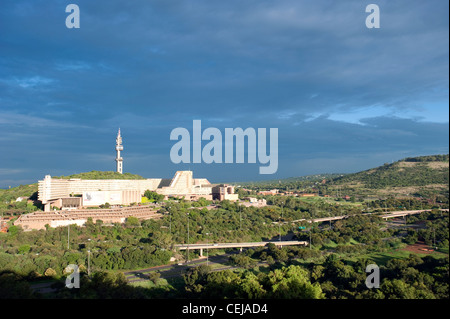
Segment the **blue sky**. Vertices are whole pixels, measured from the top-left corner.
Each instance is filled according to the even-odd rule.
[[[94,170],[115,170],[115,139],[119,126],[122,131],[124,146],[124,171],[148,177],[170,178],[176,170],[193,169],[195,177],[204,177],[213,182],[269,179],[332,172],[354,172],[410,156],[448,153],[449,116],[448,107],[449,18],[447,1],[377,1],[219,0],[178,1],[156,0],[116,1],[68,0],[3,0],[0,11],[0,188],[35,182],[47,174],[59,176]],[[171,130],[182,126],[190,130],[194,119],[202,120],[202,127],[233,128],[279,128],[279,167],[276,175],[259,175],[259,164],[171,164],[169,153],[174,142],[169,139]],[[381,29],[367,29],[365,6],[374,2],[380,7]],[[80,29],[67,29],[65,7],[71,3],[77,4],[81,12]]]

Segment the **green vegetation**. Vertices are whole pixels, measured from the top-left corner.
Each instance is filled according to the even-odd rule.
[[[416,162],[404,160],[390,164],[386,164],[377,168],[364,171],[353,174],[349,174],[335,179],[334,178],[330,185],[342,185],[348,183],[363,183],[364,186],[371,189],[379,189],[389,187],[425,186],[435,184],[449,184],[449,169],[448,162],[440,162],[446,165],[435,167],[428,165],[435,162],[425,161],[418,161]],[[402,165],[405,163],[409,163],[414,165]]]
[[[159,194],[155,192],[148,190],[146,190],[143,196],[147,198],[149,202],[160,202],[164,199],[164,195]]]
[[[56,291],[47,296],[54,298],[320,298],[332,299],[337,298],[364,299],[383,298],[445,299],[449,297],[448,279],[449,214],[435,208],[448,208],[448,199],[443,191],[433,190],[428,186],[441,184],[448,187],[448,155],[411,158],[364,172],[342,176],[322,176],[279,182],[277,188],[291,191],[296,188],[307,193],[318,192],[322,195],[337,191],[350,196],[346,199],[339,197],[308,197],[255,195],[261,185],[239,190],[241,197],[252,196],[267,199],[267,207],[245,207],[229,201],[215,202],[202,199],[196,202],[187,202],[182,199],[165,201],[159,209],[160,219],[141,220],[131,216],[122,224],[104,225],[102,221],[89,220],[83,228],[72,224],[68,238],[68,226],[37,231],[23,231],[19,226],[11,226],[7,233],[0,233],[0,297],[44,298],[30,289],[30,284],[52,279]],[[143,282],[129,284],[122,272],[170,264],[171,258],[175,258],[174,264],[184,261],[187,253],[174,250],[174,244],[195,243],[244,242],[278,240],[280,236],[309,242],[308,247],[288,246],[280,248],[272,243],[265,247],[249,248],[238,254],[236,250],[226,250],[230,257],[222,258],[226,264],[185,268],[178,266],[177,270],[147,271]],[[6,214],[23,213],[37,208],[31,203],[14,201],[25,192],[29,198],[35,196],[35,185],[0,191],[0,207]],[[81,289],[64,289],[64,268],[69,264],[78,264],[81,271]],[[366,266],[375,263],[380,267],[381,285],[379,289],[369,289],[365,286]],[[431,209],[433,210],[395,221],[382,219],[379,215],[385,211]],[[344,215],[349,217],[331,222],[309,223],[308,219]],[[406,187],[420,192],[395,196],[390,194],[391,190]],[[144,194],[151,202],[163,202],[161,195],[148,191]],[[177,273],[178,277],[164,279],[165,271]],[[190,250],[189,260],[198,258],[198,251]],[[428,249],[419,249],[410,246],[418,242]],[[213,250],[209,254],[224,254],[224,251]],[[97,178],[97,172],[89,172],[90,178]],[[111,172],[99,172],[104,178]],[[91,275],[87,277],[88,259]]]
[[[365,272],[366,266],[375,262],[367,258],[360,258],[355,262],[340,258],[334,254],[330,254],[322,261],[305,265],[279,265],[268,271],[262,271],[258,268],[234,272],[229,270],[217,272],[212,272],[205,265],[190,269],[184,276],[186,296],[200,298],[271,298],[344,299],[433,299],[437,298],[442,299],[448,298],[448,259],[436,259],[430,256],[422,258],[412,254],[402,259],[393,258],[380,266],[381,280],[379,289],[367,289],[365,282],[367,276]]]
[[[133,180],[138,179],[145,179],[145,178],[139,175],[129,173],[125,173],[121,174],[117,172],[111,171],[90,171],[92,172],[87,172],[83,173],[68,175],[70,176],[66,176],[52,177],[55,178],[59,178],[68,179],[75,178],[91,180],[102,179],[129,179]]]
[[[184,277],[187,297],[230,298],[260,299],[263,298],[286,299],[319,299],[324,297],[320,285],[311,283],[308,271],[302,267],[291,265],[291,266],[275,269],[266,274],[262,272],[258,273],[251,271],[235,272],[228,270],[217,272],[210,272],[207,266],[201,266],[188,270]]]
[[[0,213],[4,216],[14,216],[19,215],[25,213],[29,213],[40,209],[40,204],[37,200],[37,184],[32,184],[28,185],[22,185],[9,189],[0,189]],[[16,201],[16,200],[22,197],[22,200]]]
[[[408,162],[449,162],[449,156],[448,154],[446,155],[435,155],[423,156],[406,158],[403,160],[401,161]]]
[[[234,184],[237,184],[244,188],[248,188],[252,189],[256,191],[263,190],[277,189],[288,190],[304,190],[311,189],[315,184],[324,180],[330,180],[346,175],[344,174],[334,174],[319,174],[296,177],[293,177],[281,179],[260,181],[246,182],[234,182]]]
[[[432,155],[404,159],[390,164],[387,163],[379,167],[352,174],[333,174],[313,175],[301,178],[291,178],[278,180],[246,183],[238,183],[242,188],[238,189],[241,198],[250,195],[256,195],[258,191],[276,189],[283,191],[293,191],[303,193],[313,193],[338,197],[353,196],[355,200],[367,198],[385,198],[389,196],[404,197],[424,197],[429,198],[436,202],[442,201],[448,203],[449,191],[449,155]]]
[[[38,186],[36,182],[35,184],[25,185],[21,185],[13,188],[7,189],[0,189],[0,203],[8,202],[9,203],[16,200],[19,197],[24,197],[29,198],[35,195],[37,200],[37,194]]]
[[[401,298],[409,296],[417,298],[448,298],[448,254],[438,253],[423,258],[398,249],[410,242],[408,226],[418,223],[425,226],[416,232],[415,240],[427,241],[448,250],[448,214],[435,211],[409,217],[404,228],[386,228],[386,222],[375,215],[363,215],[355,213],[348,218],[330,223],[316,224],[303,230],[288,224],[282,226],[275,224],[282,212],[281,207],[272,206],[261,208],[239,208],[236,204],[223,201],[220,208],[212,210],[193,208],[191,202],[170,202],[170,209],[160,209],[164,216],[161,220],[140,221],[130,216],[124,225],[117,224],[107,227],[89,220],[85,227],[71,226],[69,246],[67,250],[67,227],[51,228],[47,230],[24,232],[18,227],[6,234],[0,235],[0,280],[5,280],[9,286],[15,280],[21,282],[51,277],[62,283],[64,279],[63,269],[70,263],[78,264],[86,273],[89,249],[91,271],[96,275],[92,278],[83,277],[84,289],[73,292],[61,289],[52,296],[58,298],[106,298],[129,295],[138,298],[182,298],[186,297],[257,298]],[[213,270],[207,267],[192,268],[183,274],[184,284],[175,286],[159,277],[160,273],[151,273],[147,279],[153,283],[145,286],[129,286],[119,273],[124,270],[140,269],[169,263],[170,257],[177,256],[172,250],[174,244],[186,242],[189,211],[190,243],[205,242],[257,241],[276,238],[280,229],[283,235],[293,231],[298,239],[309,241],[311,234],[312,247],[290,246],[279,248],[272,244],[231,255],[229,263],[240,269],[234,270]],[[297,198],[291,198],[283,204],[283,221],[291,221],[299,217],[309,217],[320,212],[317,203],[309,204]],[[377,263],[385,274],[380,290],[370,291],[364,287],[365,274],[364,267],[369,261]],[[25,285],[19,285],[21,291],[13,293],[30,294]],[[108,293],[98,288],[109,285],[116,287]],[[355,206],[339,207],[346,213],[351,213]],[[394,271],[395,267],[403,269],[400,275]],[[195,252],[191,251],[190,259],[195,258]],[[411,269],[424,269],[418,273]]]

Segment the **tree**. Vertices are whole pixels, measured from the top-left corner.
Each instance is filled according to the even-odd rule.
[[[147,190],[144,192],[144,196],[150,201],[155,202],[159,202],[163,200],[164,199],[164,195],[153,192],[149,190]]]
[[[111,206],[109,202],[106,202],[106,203],[99,206],[100,208],[109,209]]]
[[[324,277],[324,273],[325,267],[324,267],[321,265],[314,265],[314,266],[311,273],[311,277],[316,281]]]
[[[230,256],[230,261],[235,265],[239,267],[245,268],[249,268],[253,267],[256,263],[252,258],[243,254],[236,254],[238,255],[234,255]]]
[[[12,227],[11,225],[8,229],[8,233],[12,236],[16,236],[14,235],[18,234],[19,230],[19,226],[12,225]]]
[[[318,282],[312,285],[308,278],[308,271],[301,267],[292,265],[281,269],[276,269],[268,274],[268,280],[271,286],[272,298],[291,299],[321,299],[325,297]]]
[[[381,290],[387,298],[392,299],[416,299],[416,292],[415,288],[402,281],[402,280],[395,279],[391,281],[389,280],[384,280],[381,286]]]
[[[51,268],[48,268],[44,273],[45,276],[50,277],[55,277],[57,274],[55,270]]]
[[[185,283],[185,288],[187,292],[194,293],[201,293],[204,288],[203,286],[208,282],[207,277],[211,270],[211,266],[202,265],[189,269],[183,276]]]
[[[234,272],[230,270],[223,270],[225,271],[212,272],[208,274],[207,278],[207,282],[205,288],[204,295],[210,298],[235,298],[239,294],[240,286],[240,276]]]
[[[136,227],[140,226],[140,222],[138,218],[131,216],[129,216],[126,220],[126,226],[129,227]]]
[[[245,273],[242,279],[241,279],[239,295],[240,298],[249,299],[257,299],[264,298],[264,297],[267,292],[259,281],[257,276],[254,273],[250,272],[245,272]]]
[[[20,246],[18,250],[18,253],[21,254],[25,254],[29,252],[31,248],[30,245],[25,244],[25,245]]]
[[[159,272],[151,272],[149,276],[149,280],[153,282],[154,284],[158,284],[157,283],[161,275]]]
[[[163,232],[157,231],[149,235],[151,243],[156,246],[163,249],[169,250],[173,248],[174,242],[172,235],[166,232]]]
[[[24,281],[22,277],[12,272],[4,272],[0,274],[0,299],[29,299],[34,297],[33,293],[28,283]]]

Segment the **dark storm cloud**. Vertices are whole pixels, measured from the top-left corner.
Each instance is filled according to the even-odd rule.
[[[448,152],[448,101],[448,3],[444,1],[377,1],[381,11],[381,28],[376,30],[365,28],[365,3],[360,1],[159,1],[74,1],[81,9],[81,28],[75,31],[64,27],[66,1],[3,1],[0,16],[0,126],[5,133],[0,139],[0,145],[6,150],[0,157],[0,167],[11,170],[10,176],[1,179],[37,179],[47,173],[113,169],[113,145],[117,127],[123,127],[125,150],[125,168],[146,176],[153,176],[161,171],[169,175],[178,167],[169,163],[170,130],[179,126],[191,128],[193,119],[201,119],[206,127],[280,127],[280,174],[284,176],[305,174],[309,172],[353,170],[407,155]],[[214,177],[243,176],[242,165],[221,167],[209,166],[190,167]],[[17,171],[25,167],[34,170],[34,175]],[[246,171],[249,178],[257,178],[255,169]],[[357,167],[347,159],[352,156],[361,164]],[[92,155],[76,160],[80,153]]]

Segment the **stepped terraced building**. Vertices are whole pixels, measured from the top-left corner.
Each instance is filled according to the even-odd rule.
[[[14,223],[14,225],[20,225],[24,230],[39,229],[45,229],[47,224],[50,227],[55,227],[66,226],[75,224],[82,227],[90,217],[94,223],[98,220],[102,220],[104,224],[120,223],[124,223],[128,217],[132,216],[142,220],[161,218],[161,216],[153,206],[140,206],[138,207],[130,207],[111,209],[90,209],[70,211],[55,211],[45,212],[39,211],[32,213],[21,215]]]
[[[172,197],[183,198],[187,200],[196,200],[203,198],[210,200],[216,199],[221,200],[238,200],[238,195],[234,193],[234,187],[222,184],[214,185],[204,178],[194,179],[192,171],[177,171],[172,179],[155,178],[138,180],[114,179],[89,180],[85,179],[69,179],[53,178],[47,174],[43,180],[38,181],[38,199],[44,206],[44,212],[36,212],[20,216],[14,225],[20,225],[25,229],[43,229],[47,225],[54,227],[69,225],[73,223],[83,225],[89,217],[95,220],[102,220],[109,223],[124,222],[126,218],[133,216],[141,219],[156,218],[160,217],[152,207],[147,205],[140,207],[117,207],[124,205],[129,205],[133,203],[140,203],[145,191],[149,190],[164,195],[165,199]],[[123,159],[120,153],[123,149],[121,133],[119,129],[116,141],[116,171],[123,175]],[[99,206],[108,203],[116,208],[107,209],[83,210],[85,208]]]

